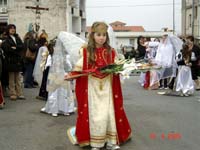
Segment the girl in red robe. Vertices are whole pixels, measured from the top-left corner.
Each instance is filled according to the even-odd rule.
[[[120,82],[119,74],[109,74],[101,73],[98,69],[106,66],[110,64],[114,63],[116,56],[115,50],[110,47],[109,42],[108,31],[107,33],[108,26],[103,22],[96,22],[92,25],[91,32],[89,38],[88,45],[81,50],[82,55],[81,59],[77,63],[74,69],[74,71],[84,72],[89,70],[94,72],[86,76],[81,76],[76,79],[76,95],[77,99],[78,113],[76,127],[76,135],[77,141],[80,146],[85,146],[90,145],[92,148],[92,150],[100,150],[106,144],[106,149],[120,149],[119,144],[125,142],[131,138],[132,131],[124,110],[122,92]]]

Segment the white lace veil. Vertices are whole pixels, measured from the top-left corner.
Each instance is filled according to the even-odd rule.
[[[176,54],[179,53],[182,48],[183,42],[181,39],[174,35],[169,35],[169,39],[171,43]]]
[[[175,59],[177,53],[179,53],[182,47],[183,42],[177,37],[173,35],[169,35],[165,41],[161,41],[159,46],[158,49],[155,59],[155,61],[158,65],[162,66],[162,69],[156,72],[158,72],[159,79],[163,79],[171,77],[175,77],[176,75],[177,63]]]
[[[65,68],[65,59],[66,53],[64,49],[63,45],[59,38],[56,39],[56,44],[54,48],[54,52],[52,58],[52,63],[50,67],[48,78],[47,89],[47,91],[52,92],[56,90],[57,88],[61,87],[66,88],[68,87],[68,83],[66,82],[64,82],[64,76],[66,72]],[[70,71],[70,68],[69,69]]]
[[[69,83],[68,85],[68,81],[64,81],[64,77],[66,73],[72,70],[72,65],[76,63],[78,61],[79,57],[79,51],[84,42],[84,41],[75,35],[65,32],[61,31],[63,32],[60,32],[56,40],[56,43],[54,48],[54,52],[52,58],[52,62],[49,73],[48,77],[47,90],[49,91],[53,91],[60,87],[62,87],[66,89],[68,89]]]

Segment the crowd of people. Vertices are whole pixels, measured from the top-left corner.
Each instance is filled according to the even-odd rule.
[[[70,110],[64,106],[68,104],[68,100],[70,96],[73,95],[71,89],[71,95],[66,94],[66,90],[62,89],[55,91],[47,92],[49,69],[52,63],[51,57],[52,57],[54,51],[55,41],[50,41],[48,44],[48,36],[44,29],[40,35],[40,36],[33,30],[27,32],[22,40],[16,32],[16,26],[13,24],[9,24],[7,27],[5,36],[2,40],[1,47],[1,64],[0,62],[1,68],[1,99],[0,103],[2,109],[5,105],[4,96],[9,96],[11,101],[15,101],[20,99],[22,100],[26,99],[23,92],[23,88],[35,88],[39,86],[40,88],[38,95],[35,97],[38,99],[46,100],[46,106],[40,110],[47,113],[52,114],[52,116],[56,116],[62,112],[63,114],[68,115],[72,112],[74,112],[74,102],[69,106],[71,106]]]
[[[140,53],[140,57],[138,59],[144,60],[146,62],[153,65],[157,65],[161,66],[161,70],[150,70],[145,73],[141,73],[139,82],[140,82],[142,86],[146,89],[170,89],[164,94],[169,94],[173,92],[177,92],[177,95],[184,96],[188,96],[193,94],[195,90],[200,90],[200,86],[198,78],[199,74],[198,69],[200,68],[199,64],[200,56],[200,51],[199,46],[195,45],[193,36],[187,36],[186,38],[182,39],[173,35],[163,35],[162,39],[156,39],[153,41],[149,40],[148,42],[144,37],[138,37],[138,52]]]
[[[9,98],[14,101],[18,99],[25,99],[23,92],[23,86],[24,84],[24,88],[34,88],[37,84],[38,83],[34,80],[32,75],[38,50],[41,45],[42,41],[47,40],[45,37],[37,37],[37,36],[36,32],[32,31],[27,32],[23,40],[20,37],[16,32],[16,26],[13,24],[9,24],[6,29],[5,33],[1,37],[1,46],[0,44],[1,50],[1,79],[2,95],[11,97]],[[27,51],[30,51],[30,53],[34,54],[35,57],[31,58],[26,57],[27,53]]]

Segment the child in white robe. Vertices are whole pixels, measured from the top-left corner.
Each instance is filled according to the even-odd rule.
[[[183,96],[188,96],[193,94],[195,89],[194,82],[192,79],[192,75],[191,71],[192,61],[195,61],[196,57],[195,59],[194,53],[189,50],[187,43],[183,45],[183,49],[182,50],[176,57],[177,62],[179,67],[178,68],[178,74],[176,79],[175,88],[176,92],[180,92],[180,95]]]
[[[46,64],[46,67],[50,66],[47,89],[48,93],[48,98],[45,107],[42,108],[41,111],[52,115],[52,116],[56,117],[59,115],[57,114],[69,115],[74,112],[74,97],[72,92],[71,85],[69,81],[68,82],[64,81],[64,73],[66,68],[70,68],[71,66],[70,61],[69,63],[69,58],[68,56],[61,58],[62,57],[57,57],[59,52],[55,51],[58,49],[55,49],[52,58],[51,55],[48,56]],[[62,83],[64,84],[66,85],[62,85]]]

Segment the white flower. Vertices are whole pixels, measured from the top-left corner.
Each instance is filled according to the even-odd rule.
[[[119,73],[122,75],[123,80],[131,78],[130,77],[130,72],[127,72],[127,70],[124,70]]]

